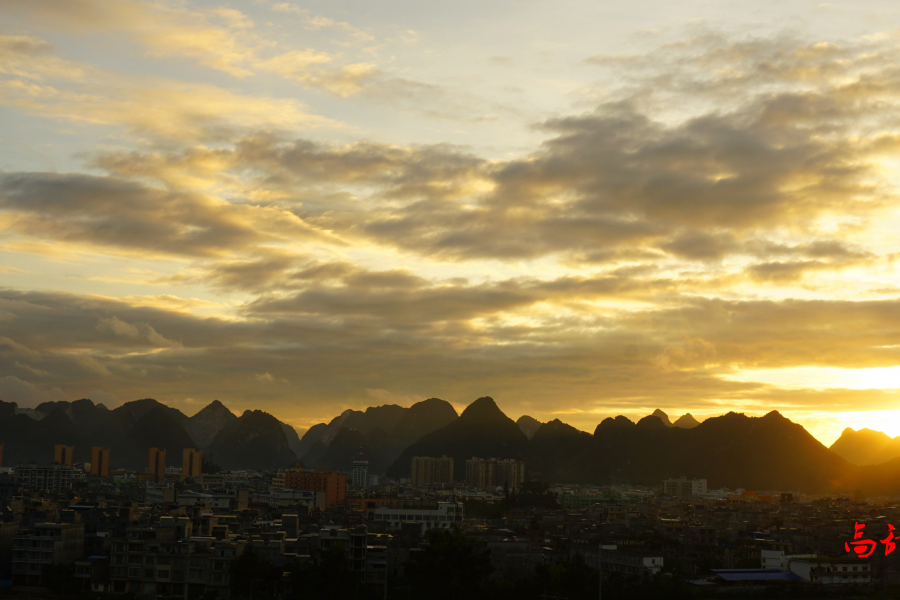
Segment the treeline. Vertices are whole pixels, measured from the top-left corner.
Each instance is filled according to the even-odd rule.
[[[405,576],[388,582],[386,596],[384,586],[365,585],[352,571],[344,547],[338,546],[320,553],[315,563],[296,563],[285,571],[268,563],[253,551],[246,551],[232,563],[232,593],[234,598],[255,598],[279,597],[287,590],[286,598],[320,598],[324,600],[366,600],[389,599],[468,600],[484,598],[494,600],[544,600],[550,598],[577,600],[596,600],[599,594],[597,572],[580,562],[555,565],[538,565],[532,578],[513,581],[494,578],[490,552],[482,548],[478,541],[455,531],[434,530],[428,533],[429,543],[422,551],[416,552],[405,566]],[[602,595],[604,600],[684,600],[696,598],[691,587],[680,579],[666,575],[651,577],[630,577],[615,573],[604,576]]]

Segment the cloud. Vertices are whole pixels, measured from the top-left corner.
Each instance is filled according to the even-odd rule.
[[[155,347],[179,347],[182,345],[177,341],[168,339],[159,334],[149,325],[145,323],[135,324],[125,322],[115,317],[100,319],[97,324],[98,331],[107,331],[117,336],[145,343]]]
[[[4,212],[9,216],[8,229],[39,238],[133,250],[149,250],[161,254],[196,256],[227,255],[234,251],[291,238],[338,242],[334,237],[309,225],[289,211],[280,208],[234,204],[206,194],[166,191],[119,178],[72,174],[40,173],[0,174],[0,215]]]
[[[15,402],[21,407],[34,407],[44,402],[55,401],[61,399],[67,399],[60,390],[55,389],[48,393],[40,390],[29,382],[10,375],[11,376],[0,377],[0,399],[7,402]]]

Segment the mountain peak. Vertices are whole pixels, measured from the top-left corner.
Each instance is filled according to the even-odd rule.
[[[516,422],[520,429],[526,436],[528,439],[532,439],[537,430],[542,426],[541,422],[528,415],[522,415]]]
[[[686,413],[674,422],[672,426],[687,429],[691,429],[698,426],[700,423],[690,413]]]
[[[670,420],[668,416],[665,412],[660,409],[656,409],[651,415],[657,417],[668,427],[672,427],[673,425]]]
[[[493,398],[485,396],[477,399],[468,406],[463,412],[460,418],[468,420],[475,419],[481,420],[485,419],[508,418],[498,407]]]

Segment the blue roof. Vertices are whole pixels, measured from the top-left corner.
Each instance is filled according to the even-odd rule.
[[[745,581],[749,582],[756,581],[787,581],[802,580],[802,578],[792,572],[778,569],[713,569],[712,571],[726,581],[731,581],[738,582]]]

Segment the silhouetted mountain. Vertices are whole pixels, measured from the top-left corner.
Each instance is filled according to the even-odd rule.
[[[588,475],[582,464],[583,458],[590,450],[593,438],[589,433],[578,430],[556,419],[539,427],[529,442],[526,463],[526,478],[544,481],[580,483],[588,482]]]
[[[252,411],[248,410],[235,421],[228,424],[217,434],[210,447],[211,458],[217,464],[226,469],[248,469],[259,470],[287,468],[297,461],[297,457],[290,448],[281,422],[271,415],[259,410]]]
[[[470,404],[457,420],[425,436],[407,448],[393,464],[388,471],[388,475],[405,476],[409,474],[411,458],[415,456],[430,456],[439,457],[444,455],[454,458],[455,477],[463,480],[465,472],[465,460],[473,457],[524,458],[528,443],[527,438],[517,425],[500,410],[492,398],[483,397]]]
[[[328,467],[336,469],[350,469],[349,464],[358,453],[361,443],[370,462],[370,473],[382,473],[396,459],[405,448],[425,435],[458,419],[456,411],[448,402],[433,397],[417,403],[408,408],[391,405],[369,408],[364,411],[347,410],[327,424],[319,424],[311,428],[299,442],[300,459],[305,467]],[[348,433],[338,440],[338,435],[344,430],[355,432],[352,444]]]
[[[179,411],[150,399],[130,402],[112,411],[89,400],[43,403],[38,411],[0,401],[0,442],[4,443],[6,466],[29,462],[51,463],[54,443],[75,445],[77,461],[89,461],[91,446],[110,447],[112,467],[144,470],[147,447],[166,448],[170,465],[178,465],[182,448],[199,446],[185,428],[217,430],[206,456],[228,469],[277,469],[296,463],[298,456],[291,448],[306,449],[302,458],[306,466],[329,466],[348,471],[361,446],[374,474],[386,468],[391,476],[407,475],[411,456],[453,456],[458,480],[463,479],[466,459],[473,457],[524,458],[527,477],[550,482],[659,484],[663,478],[682,476],[706,478],[712,488],[722,487],[833,493],[900,494],[900,440],[875,431],[847,429],[829,451],[802,427],[774,412],[757,419],[733,412],[698,424],[689,414],[667,426],[668,417],[661,410],[635,423],[622,416],[603,420],[591,436],[557,420],[539,426],[529,441],[521,426],[534,424],[523,417],[518,425],[503,414],[491,398],[479,398],[458,417],[450,404],[433,398],[406,409],[391,405],[344,413],[328,424],[316,425],[300,440],[291,435],[291,428],[265,412],[248,410],[238,419],[217,401],[189,419]],[[839,454],[863,464],[854,465]]]
[[[659,418],[665,426],[672,427],[673,425],[670,421],[668,416],[665,412],[660,409],[656,409],[650,416],[655,416]]]
[[[458,419],[458,414],[450,403],[437,398],[431,398],[414,404],[403,412],[392,433],[398,444],[403,447],[400,451],[410,444],[428,434],[449,424]]]
[[[691,429],[698,426],[701,423],[695,419],[690,413],[687,413],[681,417],[674,422],[673,425],[680,428],[687,429]]]
[[[528,439],[532,439],[535,433],[543,424],[539,421],[527,415],[522,415],[516,422],[521,431],[525,434]]]
[[[169,414],[181,427],[187,428],[190,419],[178,409],[172,408],[153,399],[142,399],[124,403],[124,404],[111,411],[111,414],[116,413],[126,413],[132,416],[136,420],[140,418],[152,409],[158,407]]]
[[[282,428],[285,434],[289,448],[293,451],[295,455],[299,456],[298,451],[300,448],[300,438],[293,426],[282,422]]]
[[[296,452],[300,458],[309,452],[312,447],[318,445],[325,446],[323,439],[329,424],[319,423],[308,429],[305,434],[301,437],[298,449],[294,451]]]
[[[189,418],[185,429],[198,449],[207,450],[219,432],[228,425],[239,418],[218,400],[214,401]]]
[[[841,436],[832,445],[830,449],[850,462],[859,465],[872,465],[882,463],[900,457],[900,437],[892,438],[885,433],[864,428],[856,431],[848,427],[843,431]]]
[[[149,448],[156,447],[167,450],[167,466],[180,466],[182,449],[196,446],[170,408],[158,403],[154,405],[145,403],[149,410],[125,411],[112,410],[110,416],[89,437],[90,445],[95,446],[109,447],[111,452],[110,463],[112,467],[131,469],[143,472],[147,465],[147,452]],[[76,446],[76,457],[80,449]]]
[[[596,429],[591,450],[584,463],[590,471],[589,480],[596,482],[626,482],[658,485],[661,479],[682,475],[707,479],[711,487],[720,487],[806,491],[819,490],[845,490],[856,483],[852,466],[843,459],[827,449],[802,427],[786,419],[775,411],[762,418],[753,418],[734,413],[707,420],[691,430],[666,426],[656,417],[646,417],[635,425],[623,417],[604,420]]]
[[[36,420],[24,414],[10,415],[0,419],[0,442],[4,442],[4,466],[13,466],[33,461],[39,464],[48,465],[52,463],[54,443],[61,443],[76,446],[76,460],[81,460],[85,454],[85,441],[63,411],[54,411],[47,419]]]
[[[72,402],[66,412],[80,432],[84,435],[89,435],[103,422],[108,418],[111,411],[101,403],[96,405],[89,399],[81,399]]]
[[[17,403],[13,402],[7,402],[0,400],[0,418],[12,417],[18,414],[18,407]]]

